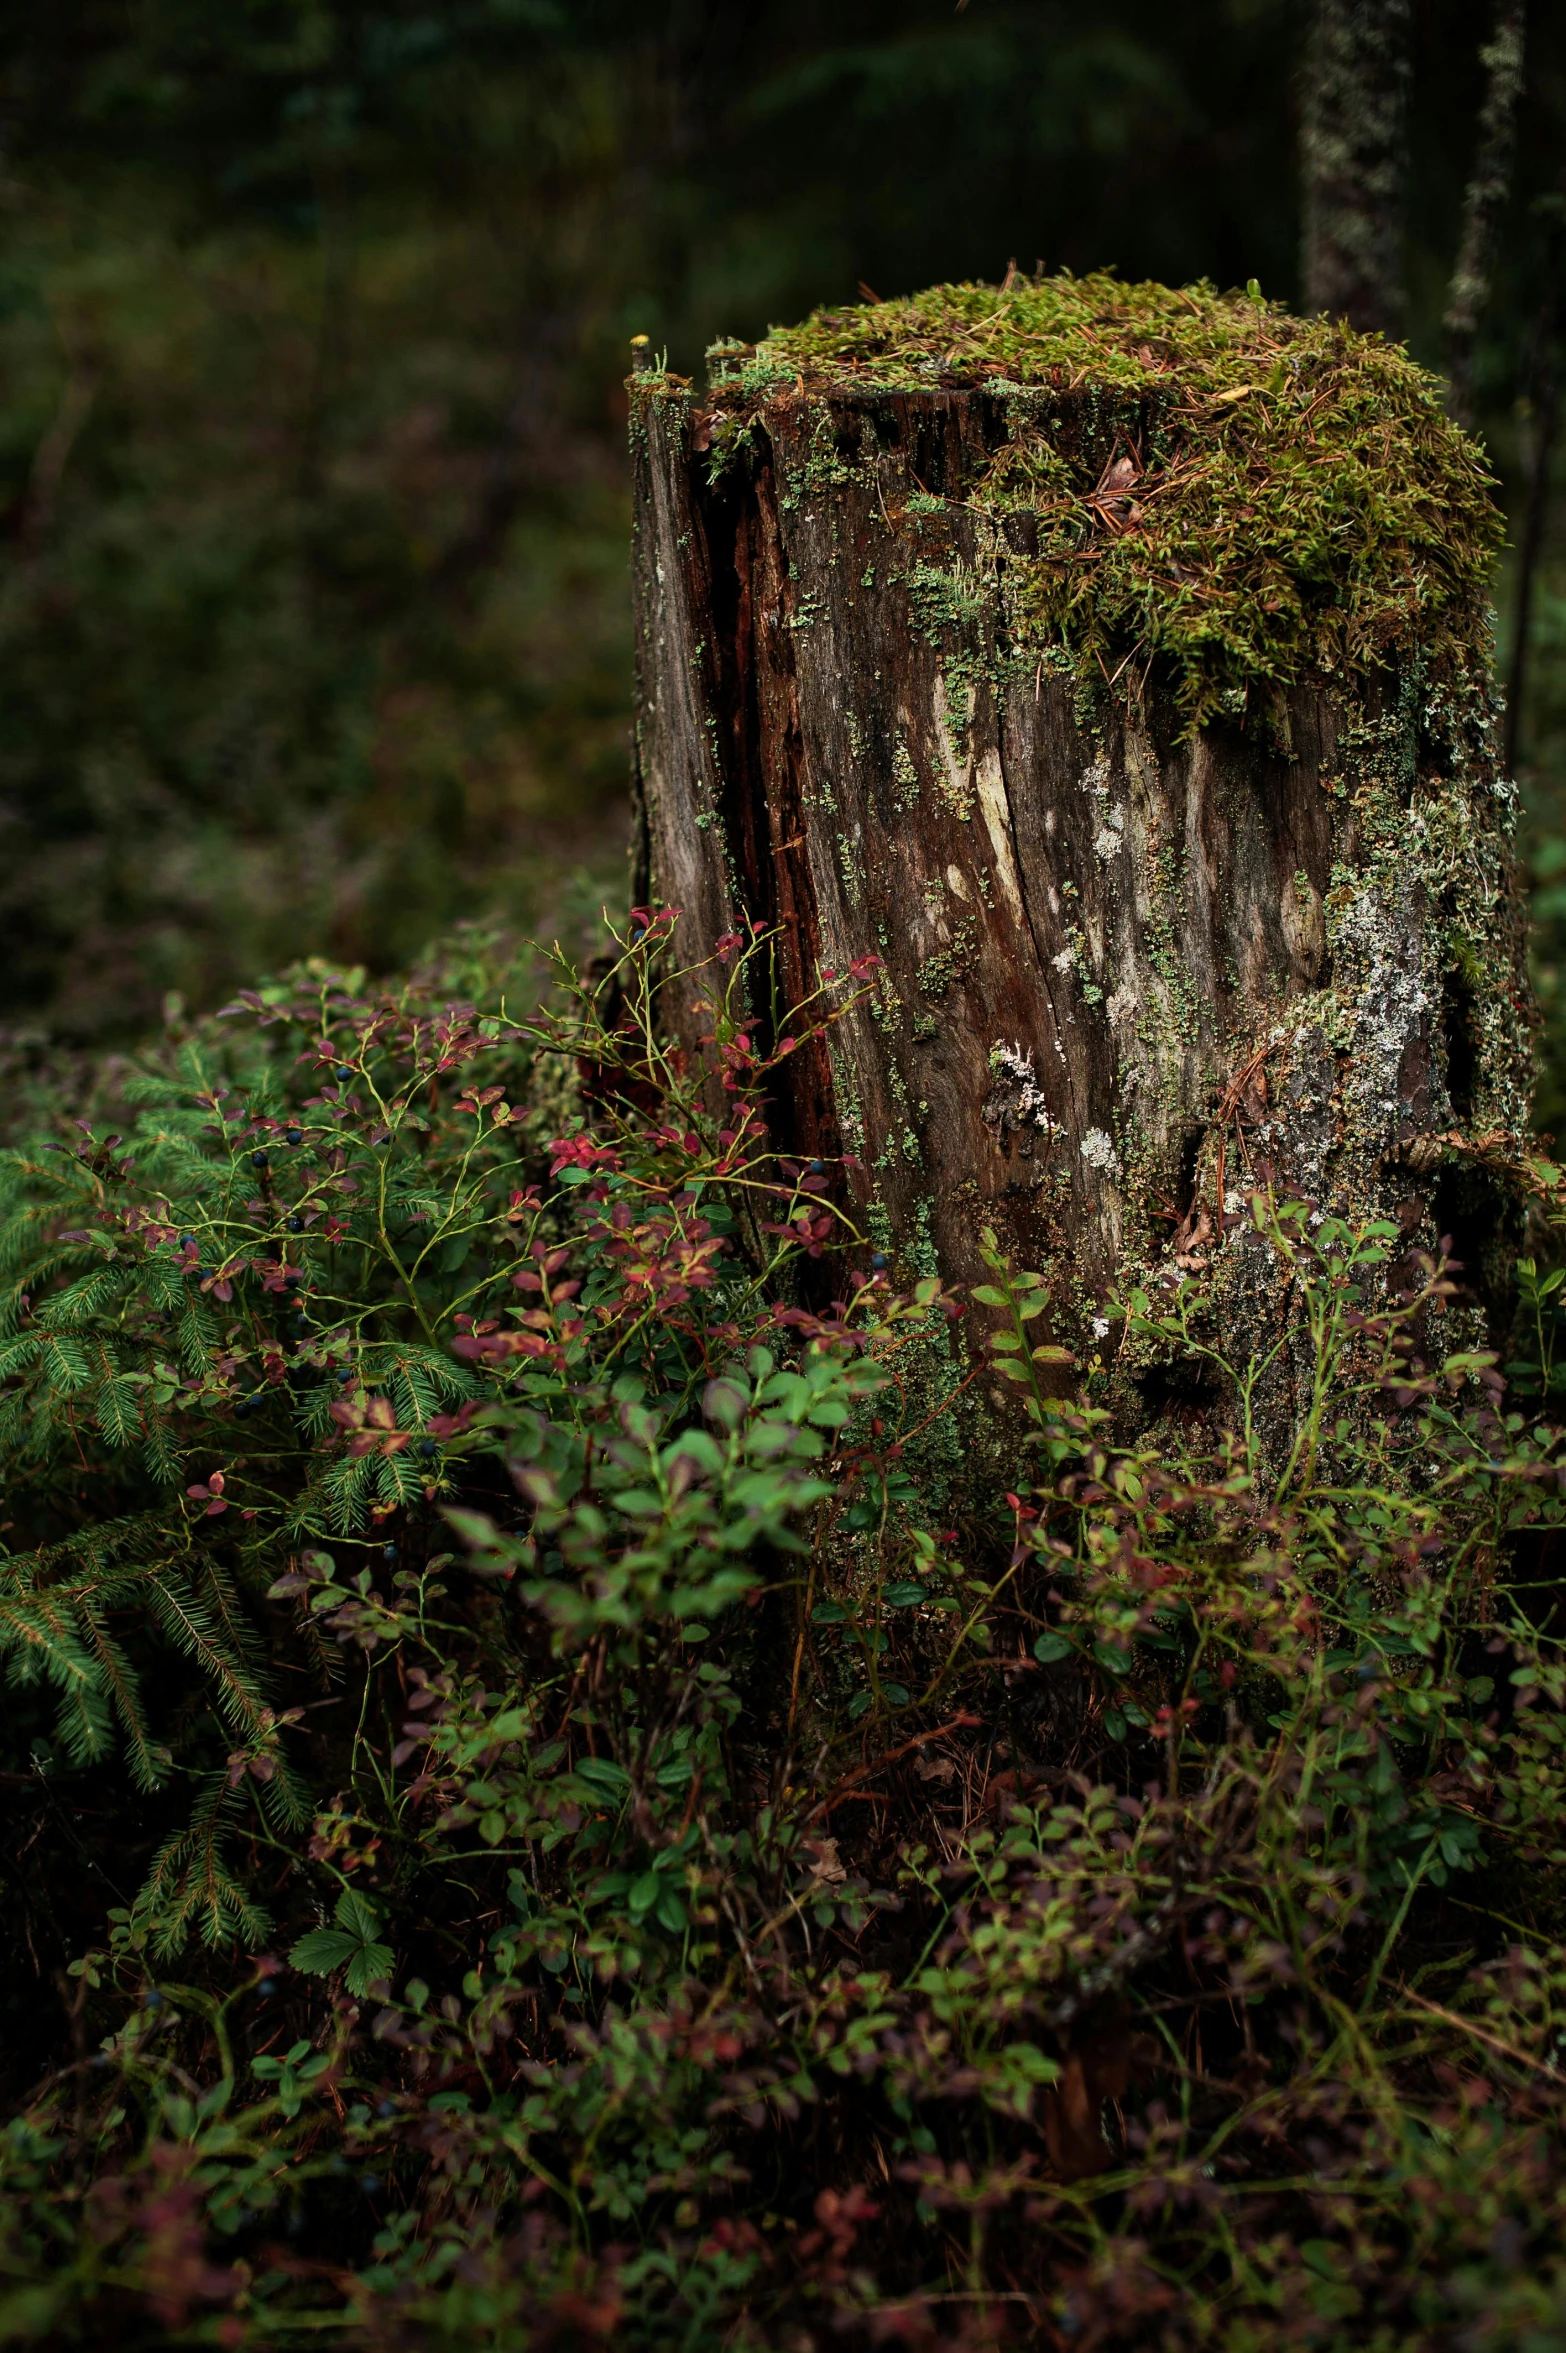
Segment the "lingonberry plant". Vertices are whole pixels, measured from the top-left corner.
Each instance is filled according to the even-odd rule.
[[[1217,1362],[1227,1406],[1126,1443],[1111,1386],[1056,1398],[1041,1281],[990,1238],[972,1303],[872,1252],[832,1167],[780,1156],[766,1125],[772,1068],[855,999],[870,966],[835,977],[769,1053],[739,1014],[762,936],[727,940],[706,974],[713,1035],[699,1065],[664,1046],[656,1000],[679,941],[672,915],[640,910],[594,968],[518,969],[471,937],[391,991],[310,965],[150,1050],[118,1084],[125,1109],[12,1152],[4,1166],[0,1637],[8,1663],[7,2127],[0,2148],[0,2338],[54,2344],[532,2348],[1068,2345],[1109,2349],[1547,2345],[1564,2328],[1566,1672],[1556,1590],[1562,1442],[1547,1419],[1549,1278],[1532,1268],[1511,1389],[1486,1354],[1441,1352],[1452,1270],[1257,1186],[1251,1215],[1296,1310],[1302,1407],[1286,1460],[1259,1443],[1246,1404],[1265,1367]],[[1210,1355],[1200,1273],[1117,1306],[1122,1354]],[[1009,1380],[1016,1412],[979,1423],[979,1375]]]

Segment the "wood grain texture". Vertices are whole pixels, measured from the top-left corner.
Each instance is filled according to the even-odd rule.
[[[992,1225],[1023,1263],[1048,1272],[1059,1335],[1090,1353],[1091,1324],[1112,1284],[1213,1270],[1219,1320],[1264,1321],[1243,1213],[1252,1177],[1263,1172],[1336,1210],[1395,1215],[1413,1240],[1431,1243],[1454,1198],[1453,1151],[1427,1139],[1525,1121],[1529,1019],[1509,821],[1489,708],[1423,705],[1414,680],[1293,688],[1266,721],[1236,715],[1185,741],[1157,676],[1136,657],[1090,694],[1056,649],[1028,645],[1018,596],[1029,559],[1028,516],[982,514],[961,495],[1007,431],[1003,403],[980,392],[765,398],[721,469],[711,465],[705,412],[676,382],[658,377],[635,388],[637,757],[643,891],[683,910],[682,961],[749,916],[778,929],[775,1002],[753,1008],[762,1026],[866,949],[883,958],[873,1000],[792,1065],[776,1128],[786,1149],[863,1162],[846,1180],[864,1222],[902,1272],[975,1279],[977,1234]],[[1464,1211],[1475,1259],[1502,1235],[1501,1204]],[[702,1026],[686,990],[673,1015],[695,1043]]]

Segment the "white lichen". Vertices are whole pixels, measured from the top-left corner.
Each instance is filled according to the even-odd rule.
[[[1104,1130],[1095,1127],[1088,1130],[1080,1142],[1079,1149],[1082,1159],[1092,1168],[1102,1173],[1119,1175],[1119,1159],[1112,1140]]]
[[[1013,1116],[1017,1124],[1030,1124],[1045,1134],[1053,1132],[1058,1125],[1050,1111],[1045,1097],[1038,1083],[1032,1053],[1017,1045],[1008,1045],[998,1041],[991,1049],[989,1059],[991,1070],[996,1076],[1009,1078],[1017,1090]]]

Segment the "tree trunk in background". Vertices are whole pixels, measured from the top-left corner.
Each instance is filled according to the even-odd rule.
[[[1500,0],[1493,39],[1479,52],[1487,83],[1478,121],[1474,159],[1465,193],[1462,231],[1444,321],[1451,414],[1468,430],[1475,424],[1473,371],[1478,324],[1489,303],[1501,228],[1511,193],[1519,111],[1524,83],[1526,9],[1523,0]]]
[[[1250,1183],[1262,1170],[1335,1209],[1397,1217],[1413,1243],[1454,1232],[1477,1285],[1501,1218],[1429,1139],[1526,1114],[1526,1011],[1506,821],[1487,718],[1464,751],[1424,740],[1415,695],[1299,688],[1287,700],[1287,732],[1221,722],[1186,742],[1156,680],[1128,674],[1097,705],[1048,657],[998,694],[982,652],[1000,626],[994,584],[1006,547],[967,507],[949,504],[1005,435],[1002,402],[982,392],[880,394],[823,403],[786,392],[761,404],[743,461],[710,480],[705,417],[673,380],[641,381],[635,405],[637,745],[643,891],[684,911],[678,962],[688,963],[749,916],[778,931],[775,1003],[752,1008],[763,1032],[816,986],[818,971],[872,950],[884,960],[872,999],[791,1063],[775,1129],[784,1150],[863,1163],[847,1182],[858,1216],[899,1275],[982,1279],[976,1244],[985,1226],[1049,1283],[1054,1333],[1090,1364],[1113,1284],[1165,1284],[1211,1266],[1218,1338],[1244,1348],[1275,1333],[1279,1269],[1247,1218]],[[695,981],[676,986],[672,1018],[693,1043],[706,1027]],[[1133,1409],[1152,1419],[1166,1375],[1148,1372]]]
[[[1558,226],[1549,246],[1545,293],[1532,338],[1526,377],[1527,427],[1524,443],[1526,502],[1516,570],[1504,748],[1507,774],[1517,775],[1524,739],[1534,599],[1549,517],[1551,471],[1560,412],[1560,377],[1555,345],[1561,308],[1562,240]]]
[[[1407,168],[1406,107],[1410,60],[1411,12],[1409,0],[1318,0],[1306,70],[1301,155],[1304,201],[1303,308],[1347,319],[1356,329],[1398,334],[1404,309],[1403,232]]]

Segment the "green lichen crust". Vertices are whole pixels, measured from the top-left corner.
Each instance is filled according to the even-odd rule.
[[[757,409],[790,389],[824,400],[979,389],[1004,397],[1009,430],[983,478],[963,486],[964,499],[993,518],[1029,517],[1009,606],[1021,642],[1057,646],[1109,673],[1135,655],[1165,658],[1188,726],[1312,676],[1351,680],[1416,653],[1433,683],[1488,658],[1488,577],[1501,528],[1481,452],[1442,412],[1439,383],[1396,346],[1323,320],[1301,321],[1255,292],[1220,294],[1206,282],[1178,290],[1095,275],[939,287],[901,300],[823,311],[752,346],[717,344],[709,356],[719,455]]]

